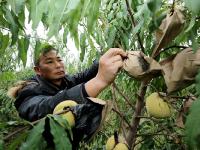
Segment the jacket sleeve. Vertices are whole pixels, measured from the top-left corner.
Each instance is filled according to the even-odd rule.
[[[72,83],[72,86],[82,83],[84,83],[95,77],[98,71],[98,69],[99,63],[96,59],[93,64],[90,68],[87,69],[82,72],[76,74],[72,76],[69,76],[70,79]]]
[[[73,100],[80,104],[88,103],[86,97],[83,92],[84,84],[80,84],[78,85],[73,87],[69,89],[65,89],[53,96],[49,96],[38,94],[33,94],[33,92],[31,92],[31,88],[27,88],[21,91],[18,95],[15,105],[19,113],[19,116],[29,121],[34,121],[46,116],[48,114],[52,114],[54,109],[57,104],[65,100]],[[16,106],[17,102],[17,101],[21,101],[20,105]],[[31,93],[30,95],[26,93]]]

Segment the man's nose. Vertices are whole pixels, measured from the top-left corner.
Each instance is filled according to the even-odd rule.
[[[55,62],[55,67],[57,68],[62,66],[62,64],[60,62],[56,61]]]

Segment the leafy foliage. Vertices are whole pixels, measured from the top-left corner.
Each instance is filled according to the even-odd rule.
[[[34,150],[35,149],[44,149],[46,145],[46,143],[44,141],[42,134],[44,132],[45,128],[44,129],[45,125],[45,119],[41,120],[38,124],[39,125],[36,125],[29,135],[27,142],[24,143],[20,149],[23,150],[30,149]]]
[[[7,123],[10,120],[14,121],[19,119],[11,99],[6,96],[6,90],[18,80],[31,76],[33,72],[29,70],[18,72],[14,71],[22,64],[26,67],[28,51],[33,49],[34,57],[38,57],[39,51],[44,42],[48,42],[55,37],[55,42],[61,48],[65,47],[69,37],[73,38],[76,47],[80,49],[80,58],[81,62],[77,70],[81,70],[91,63],[94,58],[97,58],[109,48],[114,47],[119,47],[125,50],[141,50],[143,45],[145,55],[150,56],[155,45],[155,38],[154,34],[165,16],[176,7],[180,7],[186,19],[186,22],[183,31],[172,41],[167,46],[163,48],[158,61],[180,51],[176,46],[183,46],[192,47],[195,51],[199,46],[200,37],[199,34],[200,28],[199,14],[200,7],[199,0],[181,0],[170,2],[166,0],[139,0],[129,1],[130,8],[127,7],[126,0],[62,0],[58,1],[48,0],[32,0],[28,1],[22,0],[5,0],[0,2],[0,54],[0,87],[1,85],[0,96],[1,104],[0,111],[2,122],[0,126],[6,129],[0,132],[0,135],[8,134],[11,130]],[[135,145],[141,149],[184,149],[185,144],[182,135],[184,130],[174,126],[177,114],[183,104],[183,100],[180,98],[172,104],[175,109],[175,114],[171,118],[164,120],[155,120],[148,117],[145,108],[142,113],[146,118],[141,119],[138,129],[136,142]],[[138,96],[139,86],[140,82],[134,80],[122,71],[115,81],[119,91],[112,86],[104,91],[100,96],[103,99],[112,99],[115,103],[115,109],[119,110],[129,124],[136,110],[135,106]],[[95,149],[102,148],[107,138],[117,129],[123,134],[122,128],[129,129],[128,124],[120,116],[111,111],[110,116],[106,122],[102,133],[100,133],[88,144],[83,143],[81,148]],[[199,132],[193,132],[193,124],[198,128],[199,119],[196,115],[199,111],[198,106],[200,102],[195,102],[192,107],[190,115],[188,117],[186,127],[187,142],[190,148],[194,148],[200,146],[196,143]],[[54,142],[60,148],[65,148],[64,140],[70,148],[70,144],[67,133],[65,134],[64,129],[59,125],[64,123],[55,117],[48,116],[51,130],[51,135],[55,137]],[[42,148],[48,146],[41,135],[45,130],[45,118],[31,132],[27,142],[22,147],[23,150],[27,145],[34,144],[37,148],[40,144]],[[147,88],[147,95],[156,91],[166,91],[166,87],[162,77],[159,77],[152,80],[150,84]],[[199,95],[200,83],[196,82],[196,89],[192,86],[176,93],[179,96],[184,96],[190,94]],[[29,20],[35,33],[31,36],[26,34],[25,16],[28,16]],[[45,27],[48,38],[44,39],[39,38],[36,31],[41,24]],[[19,146],[22,141],[26,138],[27,133],[23,133],[16,141],[11,142],[11,148]],[[73,73],[76,70],[73,64],[68,64],[68,70]],[[0,141],[0,150],[2,145]],[[15,129],[16,122],[13,126]],[[63,136],[66,140],[61,139]],[[162,127],[162,131],[158,130]],[[127,99],[122,94],[129,98]],[[129,9],[132,11],[131,15]]]
[[[52,139],[53,141],[53,145],[54,145],[56,149],[60,149],[67,150],[72,149],[72,147],[67,132],[63,127],[63,123],[66,127],[67,126],[68,133],[71,133],[71,129],[69,125],[65,120],[58,116],[48,115],[48,116],[40,120],[38,124],[31,130],[29,135],[27,139],[27,142],[23,143],[23,144],[20,149],[22,150],[27,149],[44,149],[49,147],[52,146]],[[61,121],[62,123],[62,125],[61,126]]]
[[[189,150],[190,149],[199,149],[200,147],[200,138],[199,140],[200,134],[200,130],[199,126],[200,124],[200,120],[198,116],[200,115],[198,115],[200,112],[200,108],[199,110],[200,105],[200,101],[198,99],[197,101],[193,103],[192,107],[190,109],[190,113],[187,118],[186,125],[186,131],[185,129],[186,134],[186,138]]]

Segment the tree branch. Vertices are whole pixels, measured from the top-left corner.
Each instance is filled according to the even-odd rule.
[[[133,126],[129,129],[128,134],[126,140],[127,138],[127,142],[130,148],[132,149],[136,140],[137,129],[140,121],[140,120],[141,119],[136,116],[141,116],[142,109],[144,108],[144,97],[146,93],[147,86],[150,81],[151,80],[144,80],[146,81],[142,81],[140,87],[137,100],[135,108],[135,113],[133,119],[132,117],[131,126]]]
[[[125,0],[126,2],[127,10],[130,16],[131,21],[133,29],[134,27],[135,29],[136,24],[134,20],[134,19],[131,9],[130,5],[128,1],[129,0]],[[142,41],[140,36],[138,32],[136,35],[137,35],[138,41],[139,44],[142,52],[144,53],[145,51],[145,49],[144,49]]]

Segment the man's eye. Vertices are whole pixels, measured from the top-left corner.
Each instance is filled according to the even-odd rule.
[[[58,61],[60,62],[64,60],[60,59]]]
[[[47,65],[48,64],[52,63],[52,61],[47,61]]]

